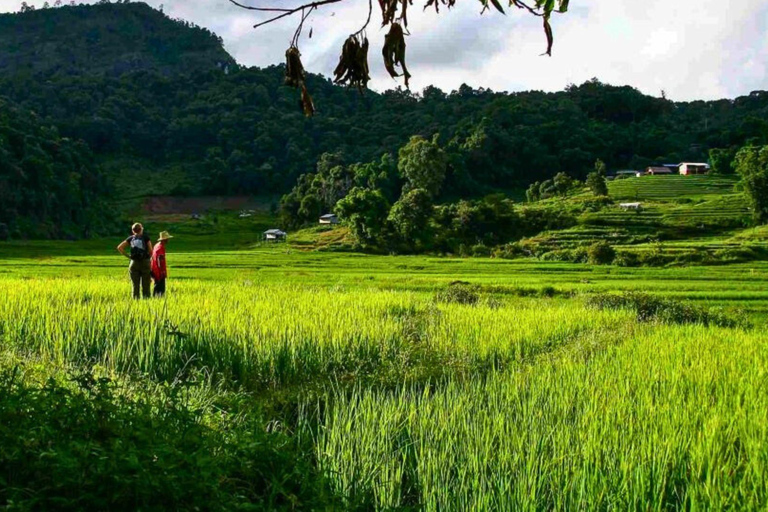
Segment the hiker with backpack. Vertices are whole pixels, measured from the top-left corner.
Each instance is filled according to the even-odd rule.
[[[161,232],[152,252],[151,265],[152,276],[155,281],[153,295],[156,297],[163,297],[166,289],[166,280],[168,276],[165,247],[168,240],[174,238],[166,231]]]
[[[127,257],[131,260],[129,266],[129,271],[133,287],[133,298],[138,299],[142,297],[149,298],[150,293],[151,264],[150,260],[153,248],[150,237],[143,232],[143,226],[139,223],[135,223],[132,227],[132,235],[118,245],[117,249],[122,255]],[[130,247],[130,253],[125,252]]]

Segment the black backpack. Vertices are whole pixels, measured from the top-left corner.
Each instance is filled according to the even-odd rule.
[[[144,260],[149,259],[150,256],[144,235],[135,235],[131,237],[130,242],[131,251],[130,254],[130,259],[135,260]]]

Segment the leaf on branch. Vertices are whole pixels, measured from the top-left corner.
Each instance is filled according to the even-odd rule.
[[[553,36],[553,32],[549,20],[549,15],[545,15],[543,18],[544,22],[544,28],[547,39],[547,49],[545,53],[546,55],[551,56],[552,54],[552,49],[554,40]]]
[[[394,78],[404,76],[406,88],[409,88],[409,80],[411,76],[407,69],[405,61],[406,44],[402,27],[399,23],[393,23],[388,34],[385,37],[385,43],[382,51],[385,67],[390,75]],[[395,69],[398,65],[402,70],[402,74]]]
[[[500,13],[505,14],[505,12],[502,7],[498,0],[491,0],[491,2],[493,5]]]
[[[340,84],[351,86],[356,86],[362,92],[370,79],[368,61],[368,55],[369,43],[366,37],[362,39],[356,34],[349,37],[344,44],[339,63],[334,72],[335,77],[334,82]]]

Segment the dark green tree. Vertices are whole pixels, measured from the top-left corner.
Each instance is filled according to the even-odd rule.
[[[541,183],[538,181],[532,183],[529,187],[526,192],[526,197],[528,202],[533,202],[538,201],[541,197]]]
[[[563,172],[559,172],[554,178],[553,183],[556,190],[559,195],[564,196],[573,188],[575,184],[574,180],[570,176]]]
[[[392,207],[389,213],[388,222],[397,238],[400,246],[410,250],[424,249],[429,236],[429,222],[433,212],[433,206],[430,194],[425,189],[412,189],[404,194]]]
[[[594,167],[594,171],[599,175],[605,177],[607,174],[607,167],[605,163],[600,159],[596,159]]]
[[[712,168],[712,172],[718,174],[733,174],[734,170],[733,165],[737,150],[734,148],[714,148],[709,151],[709,157]]]
[[[399,154],[398,169],[401,175],[407,182],[406,186],[408,190],[422,189],[431,197],[436,197],[439,193],[445,179],[447,164],[446,153],[439,147],[437,134],[430,140],[417,136],[411,137],[410,141],[400,149]]]
[[[608,190],[606,182],[604,176],[597,171],[590,173],[587,177],[586,184],[593,193],[598,196],[608,196]]]
[[[381,245],[390,205],[380,190],[355,187],[341,200],[337,204],[335,210],[343,222],[349,226],[355,238],[360,246],[366,248],[375,247]]]
[[[761,224],[768,222],[768,146],[748,146],[743,148],[737,153],[734,164],[735,170],[740,176],[745,190],[750,200],[755,220]]]

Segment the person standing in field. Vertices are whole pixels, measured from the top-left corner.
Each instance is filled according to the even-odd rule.
[[[143,226],[139,223],[135,223],[132,227],[132,235],[118,245],[117,249],[122,255],[127,257],[131,260],[129,266],[129,271],[133,287],[133,298],[138,299],[142,297],[146,298],[150,298],[150,290],[151,268],[150,258],[152,253],[152,245],[150,237],[144,233]],[[125,252],[130,247],[130,253]]]
[[[153,294],[156,297],[164,297],[166,289],[166,280],[168,276],[166,257],[166,251],[165,247],[169,239],[173,238],[166,230],[160,233],[157,243],[154,247],[151,260],[151,269],[153,278],[155,282]]]

